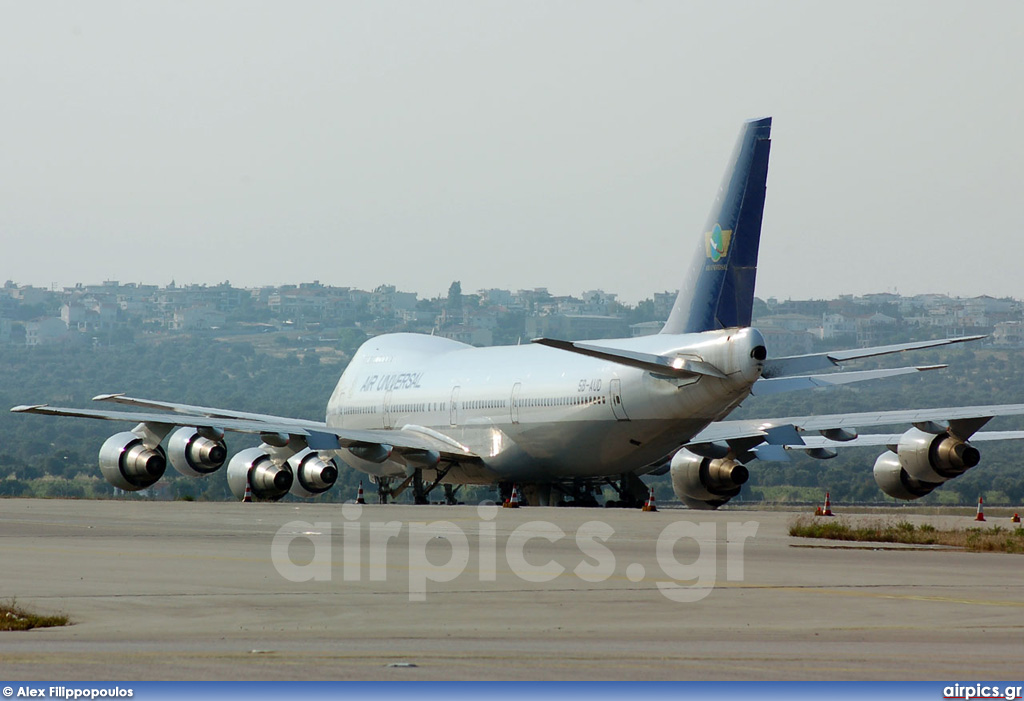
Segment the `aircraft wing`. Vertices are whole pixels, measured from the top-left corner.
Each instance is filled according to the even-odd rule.
[[[130,397],[120,393],[113,394],[101,394],[93,397],[93,401],[109,402],[148,409],[157,409],[192,416],[262,421],[300,425],[314,423],[320,426],[324,425],[319,423],[270,415],[175,403]]]
[[[751,438],[760,435],[766,444],[797,448],[808,445],[803,434],[813,432],[823,436],[844,434],[844,440],[836,441],[834,445],[852,445],[858,429],[864,427],[910,424],[931,431],[948,429],[951,435],[966,440],[993,417],[1024,415],[1024,404],[999,405],[901,410],[760,419],[749,419],[722,421],[711,424],[691,439],[691,444],[719,443]],[[888,442],[876,443],[861,443],[861,445],[887,445]]]
[[[889,433],[885,434],[861,434],[848,441],[839,441],[831,440],[822,436],[806,436],[802,438],[805,445],[799,446],[788,446],[787,449],[798,450],[814,450],[819,448],[830,449],[844,447],[858,447],[880,446],[895,447],[898,443],[903,433]],[[977,432],[971,436],[971,442],[979,442],[1003,440],[1024,440],[1024,431],[991,431]]]
[[[387,446],[400,455],[430,451],[437,452],[443,459],[457,461],[478,460],[479,456],[453,440],[408,429],[369,429],[359,430],[328,427],[325,423],[280,417],[128,398],[126,403],[153,408],[167,408],[173,413],[164,413],[54,407],[43,405],[27,405],[12,407],[11,412],[86,418],[170,426],[186,426],[271,436],[276,435],[301,438],[312,450],[334,450],[356,446]],[[123,395],[100,395],[97,400],[110,401]]]

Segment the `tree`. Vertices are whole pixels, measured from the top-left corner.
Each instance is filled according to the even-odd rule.
[[[461,284],[460,281],[454,281],[450,286],[447,297],[446,308],[449,312],[461,311],[463,304]]]

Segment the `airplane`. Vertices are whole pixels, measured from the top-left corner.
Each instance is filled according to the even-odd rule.
[[[945,365],[843,371],[840,365],[854,360],[978,340],[979,335],[786,357],[771,357],[763,335],[751,323],[771,139],[771,117],[744,123],[716,198],[664,328],[652,336],[574,342],[542,337],[524,345],[478,348],[434,335],[399,333],[372,337],[360,347],[339,379],[320,422],[108,394],[97,395],[95,401],[125,405],[129,410],[21,405],[12,412],[135,422],[135,428],[111,436],[99,450],[99,468],[108,482],[126,492],[149,488],[163,476],[168,461],[182,475],[201,478],[227,465],[228,488],[240,499],[247,489],[260,500],[315,496],[331,489],[343,464],[369,475],[383,503],[411,488],[414,503],[429,503],[432,490],[443,485],[446,503],[454,503],[459,484],[497,485],[505,498],[516,484],[530,505],[597,505],[596,492],[609,484],[619,496],[611,505],[635,508],[649,495],[642,476],[670,473],[674,494],[691,509],[716,509],[740,493],[753,459],[784,459],[788,450],[826,459],[846,444],[887,446],[873,468],[880,490],[898,499],[915,500],[980,463],[977,441],[1022,438],[1024,432],[978,433],[992,417],[1024,414],[1024,404],[728,421],[729,414],[750,396],[833,386],[938,369]],[[228,456],[225,437],[229,431],[260,435],[263,444]],[[911,425],[899,434],[859,435],[861,427]]]

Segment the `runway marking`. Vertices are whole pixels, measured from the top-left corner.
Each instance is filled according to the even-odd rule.
[[[300,679],[308,672],[310,664],[350,664],[344,669],[332,668],[340,674],[331,678],[365,677],[372,668],[383,677],[395,679],[395,674],[418,678],[440,674],[450,678],[455,670],[473,670],[493,679],[495,663],[506,670],[510,662],[528,666],[527,674],[536,679],[538,670],[569,672],[570,679],[583,668],[588,679],[613,670],[609,677],[622,678],[624,669],[634,672],[643,669],[661,671],[668,665],[673,671],[682,668],[704,672],[703,678],[716,678],[734,671],[739,663],[747,674],[742,678],[805,678],[808,659],[816,660],[813,669],[814,679],[825,673],[858,677],[863,668],[838,664],[834,660],[801,654],[798,658],[761,655],[733,655],[725,662],[718,656],[622,654],[616,651],[600,655],[542,655],[505,650],[488,653],[472,652],[461,648],[449,654],[434,652],[425,647],[414,650],[387,649],[353,652],[331,652],[294,650],[274,651],[257,659],[249,651],[213,652],[192,652],[162,651],[126,653],[119,655],[119,665],[128,662],[148,667],[159,666],[180,671],[190,661],[199,662],[194,668],[202,671],[214,661],[246,666],[248,676],[259,678],[259,670],[267,670],[267,657],[272,657],[274,678],[281,680],[283,668],[298,670]],[[91,652],[69,658],[67,652],[4,655],[7,662],[45,671],[54,664],[109,668],[111,662],[105,657],[93,658]],[[860,657],[874,662],[868,678],[905,679],[905,665],[917,657],[882,654]],[[959,669],[950,668],[947,661],[935,661],[930,671],[936,678],[971,677],[987,671],[976,664]],[[411,660],[418,664],[414,671],[389,672],[387,665],[397,659]],[[693,678],[692,674],[669,674],[669,678]],[[629,678],[644,678],[637,674],[625,674]],[[919,672],[927,669],[916,661]],[[519,674],[509,674],[507,678],[519,678]]]
[[[951,597],[868,592],[859,590],[785,585],[725,584],[717,585],[716,589],[771,591],[833,595],[866,598],[997,607],[1024,608],[1024,602],[974,599]],[[33,596],[33,601],[76,600],[158,599],[170,601],[176,599],[261,598],[265,597],[308,596],[309,591],[280,590],[255,592],[247,590],[235,592],[167,594],[163,593],[77,594],[68,595],[56,594]],[[571,594],[600,592],[615,593],[626,592],[657,593],[656,589],[648,587],[584,588],[571,588],[517,589],[462,589],[431,592],[431,597],[439,597],[477,595],[500,596],[520,594]],[[363,589],[334,591],[317,591],[318,596],[337,596],[396,597],[404,598],[407,594],[402,591],[379,591]],[[841,626],[842,630],[906,629],[906,626]],[[1005,626],[986,625],[985,628],[1006,628],[1015,631],[1023,626],[1010,624]],[[897,585],[867,585],[874,588]]]
[[[715,588],[722,588],[726,589],[735,588],[741,589],[745,588],[765,590],[790,591],[855,597],[917,601],[937,603],[953,603],[973,605],[1024,608],[1024,601],[971,599],[937,596],[912,595],[877,593],[862,591],[866,588],[895,587],[914,586],[905,584],[893,584],[849,585],[849,589],[832,588],[796,585],[767,585],[735,584],[727,583],[717,584]],[[935,585],[924,585],[933,589]],[[958,585],[947,585],[952,588]]]
[[[805,544],[790,544],[789,547],[811,549],[842,550],[896,551],[946,551],[967,552],[964,548],[960,548],[955,546],[941,545],[912,545],[908,544],[904,545],[827,545]]]
[[[846,585],[842,587],[825,587],[809,585],[776,585],[745,582],[716,582],[702,587],[714,590],[733,590],[754,589],[766,591],[793,592],[852,597],[1013,608],[1024,608],[1024,601],[979,599],[930,595],[872,592],[865,589],[898,588],[909,586],[904,583],[856,585]],[[13,551],[40,553],[67,554],[117,555],[137,559],[170,559],[259,563],[270,564],[270,557],[247,557],[224,555],[206,555],[194,553],[170,553],[139,551],[127,552],[113,549],[47,548],[1,545],[0,552]],[[558,587],[519,589],[474,589],[458,588],[428,592],[431,597],[449,594],[540,592],[625,591],[656,592],[655,585],[657,581],[674,581],[663,578],[649,577],[644,580],[649,586],[605,587]],[[607,582],[636,584],[624,574],[615,574],[608,577]],[[401,591],[368,591],[359,585],[359,593],[391,595],[407,595]],[[551,571],[555,581],[575,578],[569,569],[559,573]],[[385,570],[406,573],[410,572],[410,567],[388,563]],[[120,595],[100,595],[94,598],[148,596],[148,594],[124,594]],[[343,586],[371,584],[367,578],[359,582],[342,582]],[[340,571],[344,566],[344,560],[332,562],[332,569]],[[515,573],[510,570],[499,570],[498,576],[514,577]],[[687,582],[679,580],[679,585],[686,586]],[[287,592],[300,595],[305,592]],[[78,598],[57,596],[51,598]],[[925,585],[933,589],[936,585]],[[947,585],[952,588],[960,585]]]

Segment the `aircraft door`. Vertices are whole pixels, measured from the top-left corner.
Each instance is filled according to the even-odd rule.
[[[385,395],[383,402],[383,409],[382,413],[383,417],[383,428],[388,429],[393,428],[393,424],[391,412],[391,403],[392,391],[388,390]]]
[[[450,408],[450,426],[458,426],[458,400],[460,388],[459,386],[455,386],[452,390]]]
[[[510,400],[510,406],[511,420],[513,424],[519,424],[519,395],[521,388],[521,382],[516,382],[513,387]]]
[[[611,379],[609,385],[609,398],[614,416],[619,421],[628,421],[629,418],[625,411],[622,401],[620,392],[621,388],[621,383],[620,379]]]

